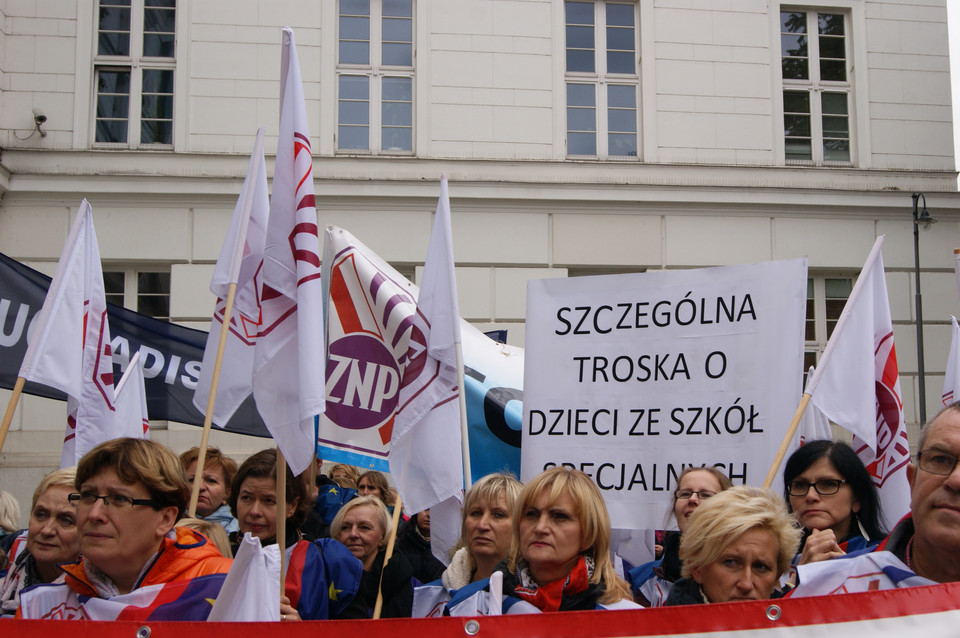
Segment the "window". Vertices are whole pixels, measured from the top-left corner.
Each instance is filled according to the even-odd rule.
[[[413,0],[340,0],[338,22],[337,90],[337,125],[336,147],[338,151],[381,153],[411,153],[413,149],[413,90],[414,60],[413,37]]]
[[[567,155],[636,158],[638,154],[638,89],[637,26],[636,5],[628,3],[569,1],[565,3],[566,45],[566,101]]]
[[[99,0],[98,35],[94,77],[96,92],[95,119],[95,141],[98,145],[128,148],[149,145],[173,145],[173,95],[175,60],[175,0]]]
[[[157,319],[169,320],[170,296],[170,273],[166,271],[142,271],[134,269],[103,271],[106,301]]]
[[[851,85],[845,15],[840,13],[820,13],[804,11],[781,11],[781,44],[783,91],[785,158],[787,162],[823,164],[851,162],[851,130],[850,123]]]
[[[828,277],[821,276],[808,278],[806,313],[804,367],[804,375],[810,367],[816,365],[835,327],[853,287],[854,279],[847,277]]]

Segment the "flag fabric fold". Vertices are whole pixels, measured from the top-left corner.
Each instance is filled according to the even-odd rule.
[[[951,316],[951,344],[946,365],[944,382],[941,400],[944,407],[960,400],[960,365],[960,332],[960,327],[955,316]]]
[[[802,416],[798,430],[798,447],[815,440],[832,440],[833,436],[829,420],[818,407],[811,402]],[[811,366],[808,371],[807,379],[811,381],[815,373],[815,367]]]
[[[877,240],[866,261],[806,391],[812,396],[811,403],[833,422],[853,433],[853,446],[868,469],[879,491],[884,517],[884,524],[889,530],[909,509],[910,500],[906,469],[910,460],[892,326],[881,249],[883,241],[883,235]]]
[[[124,432],[121,436],[149,439],[149,418],[147,408],[144,375],[139,351],[134,354],[115,389],[116,420],[119,431]]]
[[[458,370],[456,349],[460,341],[460,321],[455,281],[447,181],[445,175],[441,180],[441,191],[424,269],[422,282],[408,348],[408,359],[401,373],[398,408],[392,434],[389,458],[390,470],[408,512],[418,512],[431,507],[431,545],[435,555],[449,559],[446,551],[456,543],[459,527],[459,511],[463,490]]]
[[[123,435],[116,427],[111,343],[99,249],[89,203],[84,198],[79,208],[42,308],[36,320],[33,338],[29,344],[18,374],[27,380],[47,385],[65,392],[68,397],[68,415],[60,467],[73,466],[88,451],[99,443]]]
[[[263,152],[263,126],[258,131],[243,185],[211,279],[210,290],[217,297],[193,401],[194,406],[203,413],[206,412],[230,283],[236,284],[236,288],[223,360],[212,420],[219,427],[225,426],[254,388],[252,384],[255,346],[260,326],[258,278],[262,267],[269,208],[265,162]]]
[[[259,412],[293,472],[298,475],[310,465],[315,453],[314,418],[324,411],[325,393],[321,268],[312,171],[312,158],[300,70],[292,30],[285,26],[282,37],[280,120],[277,154],[265,243],[260,298],[261,318],[254,358],[253,392]]]
[[[256,622],[280,620],[280,587],[279,583],[281,560],[279,549],[275,543],[263,548],[259,539],[247,532],[243,537],[232,564],[207,620],[223,622]]]

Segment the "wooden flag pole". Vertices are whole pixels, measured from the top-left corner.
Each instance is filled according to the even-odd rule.
[[[2,451],[3,445],[13,417],[20,396],[25,383],[25,377],[18,376],[9,401],[8,406],[3,418],[2,425],[0,425],[0,451]]]
[[[789,447],[790,443],[798,430],[801,419],[812,397],[810,393],[804,393],[790,425],[777,453],[772,465],[763,483],[763,488],[769,488],[772,484]]]
[[[372,618],[379,619],[381,614],[383,601],[382,584],[383,573],[393,553],[402,505],[401,498],[398,493],[394,508],[392,523],[393,523],[386,550],[383,567],[381,571],[380,580],[378,587],[378,593]]]
[[[234,281],[229,285],[212,378],[205,414],[202,432],[188,512],[189,517],[196,517],[196,510],[202,481],[206,452],[208,445],[215,405],[223,358],[227,339],[237,285]]]
[[[276,521],[277,541],[281,561],[280,580],[280,590],[281,596],[285,596],[285,579],[286,567],[284,559],[286,546],[286,462],[283,454],[278,445],[277,450],[276,473],[277,505]]]
[[[460,413],[461,448],[463,459],[464,487],[464,492],[468,491],[472,485],[472,476],[469,445],[469,436],[466,405],[465,398],[464,375],[464,368],[461,342],[456,342],[455,347],[457,370]]]

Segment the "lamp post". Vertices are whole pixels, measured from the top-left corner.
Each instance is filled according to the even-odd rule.
[[[930,216],[926,207],[925,194],[915,192],[912,196],[913,202],[913,221],[915,264],[915,278],[916,290],[915,294],[916,316],[917,346],[918,369],[919,411],[921,425],[925,424],[926,420],[925,391],[925,376],[922,317],[922,299],[920,277],[919,244],[919,230],[921,226],[925,229],[937,221]],[[922,208],[918,213],[918,203],[922,199]]]

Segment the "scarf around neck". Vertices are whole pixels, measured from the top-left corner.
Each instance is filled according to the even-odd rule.
[[[521,561],[517,567],[517,578],[520,584],[515,588],[516,595],[522,599],[532,604],[544,612],[559,611],[564,598],[568,598],[586,591],[590,585],[590,580],[594,570],[594,562],[592,558],[581,555],[577,562],[566,577],[542,585],[537,583],[532,577],[525,561]]]

